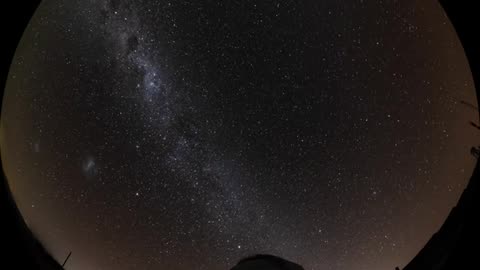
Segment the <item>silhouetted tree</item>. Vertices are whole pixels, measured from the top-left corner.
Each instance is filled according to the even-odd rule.
[[[470,151],[473,156],[478,159],[480,155],[480,149],[479,149],[475,147],[471,147]]]
[[[480,126],[475,123],[472,121],[468,122],[470,123],[470,125],[480,130]]]

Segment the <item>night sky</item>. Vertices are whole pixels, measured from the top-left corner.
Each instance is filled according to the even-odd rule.
[[[471,174],[475,161],[468,151],[480,140],[480,136],[468,121],[478,122],[478,112],[460,101],[477,104],[471,75],[461,44],[437,1],[248,1],[167,1],[74,0],[43,2],[32,19],[18,47],[7,82],[1,117],[1,151],[4,169],[17,204],[30,227],[58,261],[63,262],[69,251],[73,252],[66,269],[124,269],[227,270],[242,257],[256,253],[271,253],[304,265],[306,270],[379,270],[405,266],[440,226],[458,199]]]

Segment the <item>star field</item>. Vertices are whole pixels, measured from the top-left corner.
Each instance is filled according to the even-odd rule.
[[[16,202],[32,230],[59,262],[72,250],[67,269],[228,269],[242,257],[256,253],[272,253],[302,264],[307,269],[391,269],[407,264],[443,222],[465,186],[475,163],[468,151],[480,138],[467,122],[478,122],[475,110],[460,101],[476,103],[473,82],[461,44],[438,3],[406,1],[240,1],[49,1],[42,2],[20,41],[9,75],[2,109],[1,140],[3,165]]]

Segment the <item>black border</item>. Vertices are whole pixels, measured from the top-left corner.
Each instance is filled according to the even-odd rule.
[[[480,197],[480,190],[479,186],[480,176],[479,163],[476,167],[471,179],[469,186],[443,226],[432,238],[419,253],[404,269],[410,270],[421,269],[434,269],[434,264],[439,263],[440,258],[436,259],[428,255],[424,258],[432,249],[439,250],[438,238],[452,232],[451,225],[449,228],[448,220],[458,228],[457,237],[448,248],[449,252],[442,262],[443,266],[435,269],[463,269],[475,264],[480,242],[480,227],[474,214],[478,209]],[[0,187],[0,242],[2,246],[0,250],[0,268],[5,269],[11,267],[15,269],[63,269],[60,265],[47,253],[26,226],[18,211],[9,191],[3,172]],[[480,94],[477,86],[480,85],[480,38],[476,37],[480,25],[476,7],[476,1],[454,0],[439,0],[451,21],[464,48],[469,63],[476,88],[478,102]],[[33,13],[40,4],[40,0],[29,0],[27,1],[1,1],[0,8],[0,18],[3,32],[0,80],[2,87],[2,99],[9,68],[19,41]]]

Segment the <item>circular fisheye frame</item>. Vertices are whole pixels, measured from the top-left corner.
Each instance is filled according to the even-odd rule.
[[[55,259],[61,262],[72,251],[66,267],[74,269],[232,269],[240,259],[256,254],[272,254],[302,265],[306,269],[389,269],[405,266],[440,227],[465,187],[476,161],[469,151],[479,140],[479,134],[468,122],[478,125],[478,111],[472,77],[462,46],[448,18],[437,1],[194,1],[106,0],[64,1],[44,0],[35,12],[18,46],[8,76],[2,108],[0,137],[3,165],[13,197],[29,227]]]

